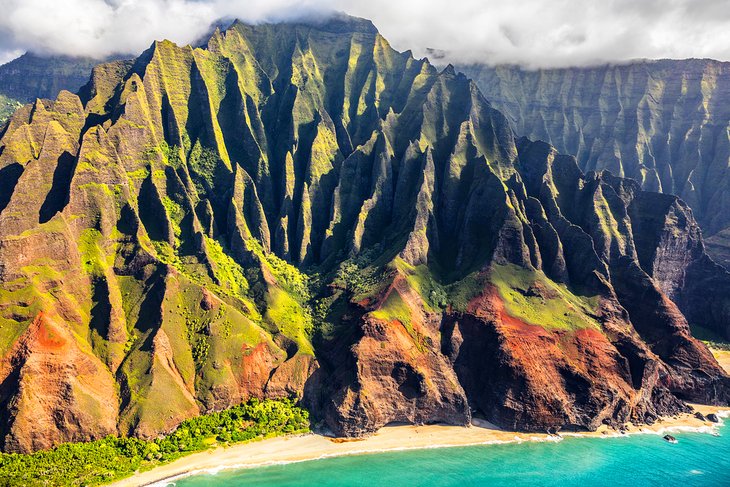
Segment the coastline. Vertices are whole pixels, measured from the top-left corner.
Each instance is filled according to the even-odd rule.
[[[199,452],[110,484],[113,487],[151,486],[160,487],[180,478],[203,473],[214,473],[223,470],[260,467],[273,464],[292,463],[339,456],[421,449],[512,443],[531,441],[560,441],[561,438],[543,433],[522,433],[502,430],[484,421],[476,420],[471,427],[440,425],[409,425],[384,427],[372,436],[362,439],[344,440],[313,434],[278,437]],[[689,431],[712,433],[719,424],[698,420],[691,412],[674,417],[662,417],[653,425],[629,426],[626,434],[651,434],[662,435],[668,432]],[[562,432],[561,437],[592,437],[609,438],[623,435],[602,425],[596,432]],[[693,408],[705,415],[713,413],[726,417],[730,415],[730,409],[711,406],[692,404]]]

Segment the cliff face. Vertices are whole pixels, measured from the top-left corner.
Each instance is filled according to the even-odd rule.
[[[344,17],[319,24],[233,25],[198,49],[158,41],[132,64],[117,62],[98,66],[79,96],[62,91],[55,101],[38,101],[19,110],[0,135],[0,427],[3,449],[27,451],[71,440],[100,437],[114,431],[148,437],[170,430],[188,416],[233,405],[249,397],[299,396],[318,418],[340,435],[365,435],[392,421],[469,423],[473,409],[504,426],[532,430],[554,427],[589,429],[688,409],[683,400],[727,404],[729,380],[705,347],[692,338],[678,303],[691,299],[707,278],[726,283],[727,276],[707,260],[696,224],[682,202],[666,195],[659,206],[635,183],[606,174],[583,174],[572,157],[559,155],[550,145],[515,139],[507,121],[465,77],[393,50],[368,21]],[[709,300],[694,304],[697,313],[727,323],[727,309]],[[672,271],[674,261],[685,265],[684,279]]]
[[[726,266],[730,265],[730,173],[727,168],[730,157],[730,64],[706,59],[643,61],[624,65],[528,71],[515,66],[470,65],[457,68],[475,80],[488,101],[507,116],[517,133],[535,139],[545,140],[562,152],[576,155],[580,167],[585,171],[609,169],[613,174],[638,180],[644,189],[678,195],[689,204],[708,239],[708,250],[715,260]]]
[[[4,123],[20,105],[33,101],[37,98],[55,98],[61,90],[77,91],[88,81],[91,70],[99,61],[90,58],[62,56],[40,56],[31,53],[27,53],[11,61],[0,66],[0,126]]]

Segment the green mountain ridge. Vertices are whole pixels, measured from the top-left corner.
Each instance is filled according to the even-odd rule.
[[[730,380],[705,347],[691,336],[685,315],[719,333],[727,333],[729,275],[706,256],[699,228],[686,204],[676,197],[642,191],[636,183],[604,173],[582,173],[574,160],[545,143],[516,138],[506,120],[465,76],[393,50],[369,21],[339,15],[321,23],[240,24],[215,32],[201,49],[159,41],[132,62],[116,61],[94,67],[90,82],[76,95],[62,90],[55,101],[39,100],[18,110],[0,134],[0,445],[6,451],[29,451],[116,434],[152,438],[203,412],[222,410],[251,398],[294,397],[308,407],[314,419],[344,437],[368,434],[393,421],[469,424],[473,409],[501,426],[526,430],[597,428],[601,424],[652,421],[659,415],[689,410],[683,400],[727,404]]]
[[[75,92],[87,82],[92,69],[99,61],[91,58],[83,57],[59,56],[42,56],[31,53],[27,53],[17,58],[0,66],[0,126],[11,117],[14,111],[22,105],[33,101],[38,98],[55,98],[62,89]]]
[[[646,190],[676,194],[690,205],[707,238],[708,250],[715,260],[726,266],[730,265],[730,216],[726,210],[730,204],[730,172],[727,167],[730,156],[730,102],[730,63],[707,59],[643,60],[625,64],[578,68],[529,70],[510,65],[492,67],[484,64],[464,65],[457,68],[475,81],[488,100],[508,117],[517,134],[546,141],[562,152],[575,155],[583,171],[608,169],[614,174],[638,180]]]

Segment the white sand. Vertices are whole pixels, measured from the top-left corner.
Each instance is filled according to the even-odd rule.
[[[172,479],[199,473],[319,459],[327,457],[401,450],[531,441],[560,441],[558,437],[541,434],[508,432],[482,421],[476,421],[472,427],[464,427],[440,425],[385,427],[372,436],[365,439],[344,441],[313,434],[274,438],[196,453],[112,484],[113,487],[128,487],[154,484],[162,486]],[[628,434],[646,433],[662,435],[674,431],[691,431],[714,432],[716,424],[700,421],[691,414],[684,414],[676,417],[662,418],[651,426],[629,426]],[[615,431],[603,427],[595,432],[563,433],[562,436],[606,437],[618,435]],[[722,416],[730,416],[730,411],[711,406],[693,404],[694,409],[704,414],[716,413]],[[730,374],[730,352],[713,350],[718,361]]]
[[[362,440],[344,441],[313,434],[274,438],[196,453],[112,484],[116,487],[140,486],[154,484],[161,486],[172,479],[197,473],[214,472],[224,469],[233,469],[318,459],[327,457],[400,450],[530,441],[558,441],[559,438],[545,434],[518,433],[501,430],[486,422],[480,422],[471,427],[465,427],[438,425],[385,427],[372,436]],[[696,419],[690,413],[674,418],[662,418],[654,426],[629,427],[629,434],[642,433],[664,434],[669,431],[694,430],[712,432],[714,424]],[[618,434],[607,428],[602,428],[595,432],[577,433],[563,433],[563,436],[605,437]],[[712,406],[694,405],[695,409],[706,414],[713,412],[730,415]]]

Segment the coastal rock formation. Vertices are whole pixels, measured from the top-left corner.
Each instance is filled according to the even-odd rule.
[[[349,327],[348,336],[332,338],[331,343],[321,347],[320,357],[328,374],[320,399],[322,404],[312,404],[314,410],[322,409],[328,426],[338,435],[355,436],[371,433],[390,422],[404,422],[417,424],[439,422],[461,425],[470,424],[471,416],[467,398],[456,373],[447,358],[439,349],[440,323],[437,316],[423,311],[422,299],[403,275],[395,275],[375,300],[384,303],[395,301],[404,305],[403,315],[390,316],[388,305],[375,305],[376,311],[364,314],[360,311],[340,325]]]
[[[708,250],[714,259],[726,267],[730,266],[730,174],[727,167],[730,156],[730,63],[704,59],[682,60],[644,60],[626,64],[579,68],[529,70],[513,65],[489,66],[480,64],[459,66],[459,70],[474,79],[486,98],[507,117],[517,134],[549,142],[561,152],[576,155],[580,167],[585,171],[610,170],[613,174],[638,180],[644,189],[678,195],[690,205],[707,238]]]
[[[55,101],[41,100],[20,109],[0,131],[0,375],[0,445],[4,450],[26,451],[110,432],[152,437],[201,412],[223,409],[251,397],[296,397],[339,436],[364,436],[391,422],[469,424],[473,411],[503,426],[528,430],[553,428],[594,429],[602,423],[642,422],[688,409],[683,400],[727,404],[730,380],[704,346],[693,338],[679,305],[709,326],[727,322],[728,309],[693,299],[708,279],[724,283],[727,276],[706,257],[697,225],[681,200],[667,196],[655,205],[636,183],[604,173],[582,173],[573,157],[561,155],[549,144],[516,138],[506,120],[465,76],[393,50],[368,20],[334,16],[326,22],[248,25],[237,22],[198,48],[159,41],[132,63],[114,62],[95,67],[89,83],[76,95],[62,91]],[[39,328],[46,329],[78,360],[59,368]],[[55,417],[50,405],[64,404],[64,421],[28,423],[26,417]],[[28,402],[23,394],[46,379],[42,398]]]

